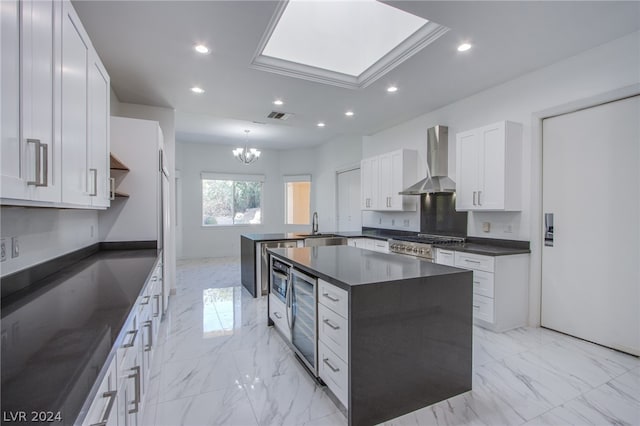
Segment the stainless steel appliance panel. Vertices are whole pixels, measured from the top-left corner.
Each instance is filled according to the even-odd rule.
[[[292,266],[277,259],[271,258],[271,293],[273,294],[284,303],[288,303],[288,292],[291,275],[290,272]]]
[[[291,272],[291,279],[289,299],[289,305],[291,314],[290,323],[292,338],[292,343],[296,352],[309,369],[317,376],[317,279],[293,268]]]
[[[261,259],[260,274],[260,278],[261,294],[264,295],[268,294],[269,265],[269,257],[267,251],[268,248],[297,248],[297,241],[295,240],[293,241],[274,241],[264,242],[260,244],[260,253]]]

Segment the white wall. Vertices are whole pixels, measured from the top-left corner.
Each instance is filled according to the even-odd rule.
[[[179,142],[177,146],[177,166],[180,170],[181,194],[181,202],[178,213],[181,219],[182,237],[182,251],[178,256],[186,258],[240,256],[240,235],[246,233],[290,232],[311,230],[309,225],[284,225],[284,186],[283,175],[292,174],[312,174],[312,200],[314,199],[315,175],[314,149],[280,151],[261,149],[261,158],[251,165],[245,166],[234,159],[231,153],[233,146],[224,145],[185,143]],[[259,174],[265,176],[262,198],[262,225],[242,225],[230,227],[202,227],[201,172],[212,172],[246,174]]]
[[[1,207],[0,212],[0,233],[2,238],[6,238],[7,250],[7,261],[0,263],[0,275],[4,276],[52,259],[98,242],[98,211],[90,210],[58,209],[15,207]],[[11,237],[19,237],[20,256],[16,258],[11,259]]]
[[[359,166],[362,155],[362,136],[341,136],[315,148],[315,154],[316,172],[314,177],[315,197],[315,203],[319,218],[319,232],[333,231],[337,230],[337,208],[336,191],[337,179],[336,172],[352,166]]]
[[[172,208],[170,220],[172,232],[169,235],[167,247],[165,247],[167,259],[171,259],[171,263],[165,266],[165,273],[170,282],[171,289],[175,288],[176,230],[175,214],[176,210],[175,167],[176,152],[175,147],[175,113],[174,109],[120,102],[112,91],[112,108],[111,115],[125,117],[157,121],[162,129],[164,140],[164,151],[171,182],[170,191],[169,204]]]
[[[363,142],[363,158],[400,147],[418,149],[420,157],[420,177],[426,176],[426,128],[439,124],[449,125],[449,175],[455,180],[455,133],[502,120],[509,120],[522,123],[524,127],[523,142],[523,212],[509,213],[469,213],[468,234],[472,236],[526,240],[530,240],[532,249],[530,273],[530,324],[539,324],[541,220],[540,216],[541,202],[540,174],[541,166],[541,147],[538,128],[540,118],[546,115],[544,111],[563,110],[577,104],[584,106],[585,100],[599,98],[601,94],[640,84],[640,33],[637,32],[582,53],[482,92],[373,135]],[[491,232],[483,233],[481,224],[486,221],[491,223]],[[514,229],[512,233],[504,232],[509,225]]]
[[[134,119],[114,116],[111,120],[111,152],[129,168],[128,172],[112,171],[111,176],[115,179],[117,191],[130,195],[128,198],[115,198],[108,209],[99,213],[99,235],[100,241],[114,242],[125,241],[157,241],[159,236],[159,212],[158,208],[159,190],[158,153],[159,146],[158,127],[157,121]]]

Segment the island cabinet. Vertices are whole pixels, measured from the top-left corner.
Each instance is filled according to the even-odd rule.
[[[472,272],[405,257],[347,246],[268,249],[272,256],[317,279],[317,371],[311,371],[327,386],[326,390],[335,402],[346,410],[349,425],[369,425],[381,423],[470,390],[472,381]]]
[[[318,347],[319,375],[344,406],[348,409],[348,345],[349,341],[348,324],[348,292],[347,292],[321,279],[318,282]]]

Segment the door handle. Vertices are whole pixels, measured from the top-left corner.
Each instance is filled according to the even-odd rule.
[[[35,145],[35,179],[32,181],[27,181],[27,185],[39,187],[48,187],[48,145],[43,143],[38,139],[26,139],[27,144],[32,143]],[[44,153],[44,165],[42,162],[42,157]]]
[[[97,169],[95,168],[90,168],[89,170],[93,177],[92,186],[92,190],[90,194],[88,195],[93,196],[97,196]]]
[[[482,191],[478,191],[478,204],[479,206],[483,205],[481,203],[481,195]]]
[[[115,178],[111,177],[110,179],[109,177],[110,187],[110,200],[115,200]]]
[[[140,375],[141,371],[139,365],[130,369],[135,372],[127,376],[129,378],[134,378],[135,382],[134,381],[135,387],[135,398],[132,404],[135,404],[135,408],[128,410],[128,414],[133,414],[138,413],[141,396],[141,380]]]
[[[545,219],[545,224],[544,245],[546,246],[553,247],[554,243],[554,213],[545,213],[544,217]]]
[[[473,191],[473,205],[477,205],[476,202],[476,191]]]

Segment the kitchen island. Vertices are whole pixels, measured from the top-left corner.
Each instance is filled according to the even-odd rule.
[[[273,257],[290,265],[294,269],[317,279],[317,350],[316,363],[318,377],[327,384],[332,394],[346,408],[350,425],[377,424],[470,390],[472,379],[472,272],[431,263],[405,256],[381,253],[347,246],[327,246],[302,248],[268,249]],[[270,310],[274,300],[270,294]]]

